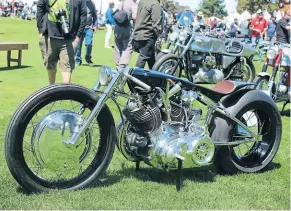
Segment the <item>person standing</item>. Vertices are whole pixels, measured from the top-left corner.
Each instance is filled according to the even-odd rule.
[[[75,50],[82,35],[87,21],[87,10],[85,0],[39,0],[37,10],[37,24],[40,38],[44,36],[44,30],[47,29],[47,34],[48,36],[47,43],[43,45],[45,53],[45,63],[48,73],[49,83],[54,85],[55,81],[57,68],[57,63],[59,62],[64,84],[65,83],[71,83],[71,73],[75,67],[75,63],[74,59],[75,55]],[[62,21],[62,17],[65,17],[65,21]],[[47,14],[47,21],[44,20]]]
[[[115,5],[112,1],[111,3],[110,1],[109,6],[108,10],[107,10],[105,15],[106,19],[106,25],[107,31],[105,39],[105,46],[103,47],[108,48],[112,48],[109,43],[110,43],[110,41],[113,29],[115,25],[115,22],[113,16],[113,11],[114,13],[113,9]]]
[[[139,55],[136,66],[144,69],[146,61],[150,69],[152,68],[155,62],[155,44],[161,32],[162,18],[162,8],[160,4],[160,0],[140,0],[137,13],[138,14],[134,28],[133,45],[134,50],[139,53]]]
[[[263,17],[263,13],[261,9],[259,9],[256,16],[252,21],[250,25],[250,29],[252,30],[252,46],[254,47],[258,46],[256,45],[263,40],[263,36],[267,30],[268,29],[268,25],[267,20]],[[262,54],[260,50],[259,53],[259,60],[262,60]]]
[[[283,18],[277,23],[276,31],[276,35],[277,41],[282,43],[286,43],[290,44],[290,32],[291,28],[290,21],[290,9],[288,9],[284,14]]]
[[[125,68],[128,64],[131,58],[133,50],[132,49],[132,39],[133,25],[136,19],[137,15],[137,7],[136,0],[122,0],[119,5],[117,9],[117,12],[114,14],[115,22],[114,36],[115,40],[115,52],[114,50],[115,64],[117,68],[117,69],[121,69]]]
[[[290,11],[290,9],[291,1],[289,0],[279,0],[279,8],[282,19],[283,18],[286,12],[289,11]]]
[[[275,35],[276,29],[276,22],[274,17],[272,17],[270,21],[268,23],[268,27],[266,39],[267,40],[271,41]]]
[[[201,26],[199,25],[204,25],[204,21],[203,17],[205,16],[203,14],[200,10],[196,15],[194,21],[193,26],[194,24],[194,26],[199,28]]]
[[[231,38],[236,38],[236,35],[239,30],[239,27],[238,20],[236,17],[234,20],[234,23],[231,24]]]
[[[277,41],[286,44],[290,44],[290,32],[291,28],[290,21],[291,16],[290,15],[290,8],[286,10],[282,19],[280,19],[277,25],[276,30]],[[283,47],[283,54],[281,62],[281,67],[282,65],[285,69],[285,71],[290,71],[290,64],[291,66],[290,57],[290,48],[286,47]],[[287,79],[286,84],[290,84],[290,77],[287,77]],[[288,88],[289,96],[290,94],[290,85]]]
[[[78,65],[81,65],[82,63],[82,59],[81,55],[82,49],[82,44],[85,38],[85,42],[86,50],[85,59],[88,65],[90,66],[94,66],[94,64],[91,59],[93,38],[93,33],[96,32],[97,27],[98,23],[96,8],[94,2],[91,0],[86,0],[87,12],[87,24],[78,44],[76,51],[75,63]]]

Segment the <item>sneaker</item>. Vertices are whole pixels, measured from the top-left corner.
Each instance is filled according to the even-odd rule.
[[[91,61],[87,61],[87,64],[91,67],[95,66],[94,65],[94,63],[90,60]]]
[[[75,63],[77,66],[81,66],[83,64],[81,63]]]

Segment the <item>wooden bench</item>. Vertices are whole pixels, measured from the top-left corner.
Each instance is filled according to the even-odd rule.
[[[28,45],[27,43],[17,42],[0,42],[0,51],[7,51],[7,66],[10,67],[10,63],[12,62],[16,62],[18,63],[18,67],[20,67],[22,62],[22,50],[26,50],[28,49]],[[11,51],[13,50],[18,50],[18,59],[15,59],[11,58]]]

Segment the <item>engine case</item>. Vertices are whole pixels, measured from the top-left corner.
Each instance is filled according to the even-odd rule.
[[[178,159],[183,160],[183,168],[189,168],[205,166],[210,164],[214,156],[215,146],[212,141],[207,134],[204,126],[200,126],[194,123],[189,126],[189,131],[185,132],[183,127],[179,125],[173,125],[163,124],[163,127],[156,131],[150,135],[150,139],[151,143],[149,153],[150,157],[149,162],[153,167],[170,170],[178,168]]]

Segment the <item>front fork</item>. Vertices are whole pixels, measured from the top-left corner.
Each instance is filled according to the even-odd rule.
[[[109,85],[107,87],[103,92],[103,93],[100,97],[96,105],[92,111],[89,116],[86,120],[83,125],[77,133],[74,133],[70,140],[66,140],[62,142],[69,147],[76,147],[76,149],[79,145],[80,144],[78,140],[82,140],[80,138],[84,131],[90,130],[94,125],[94,121],[99,114],[101,110],[105,104],[111,94],[112,94],[113,88],[116,82],[119,78],[120,77],[116,77],[116,79],[111,81]],[[96,84],[93,89],[94,91],[98,89],[99,85],[100,84]],[[78,113],[80,114],[84,112],[84,107],[82,107],[79,111]]]

